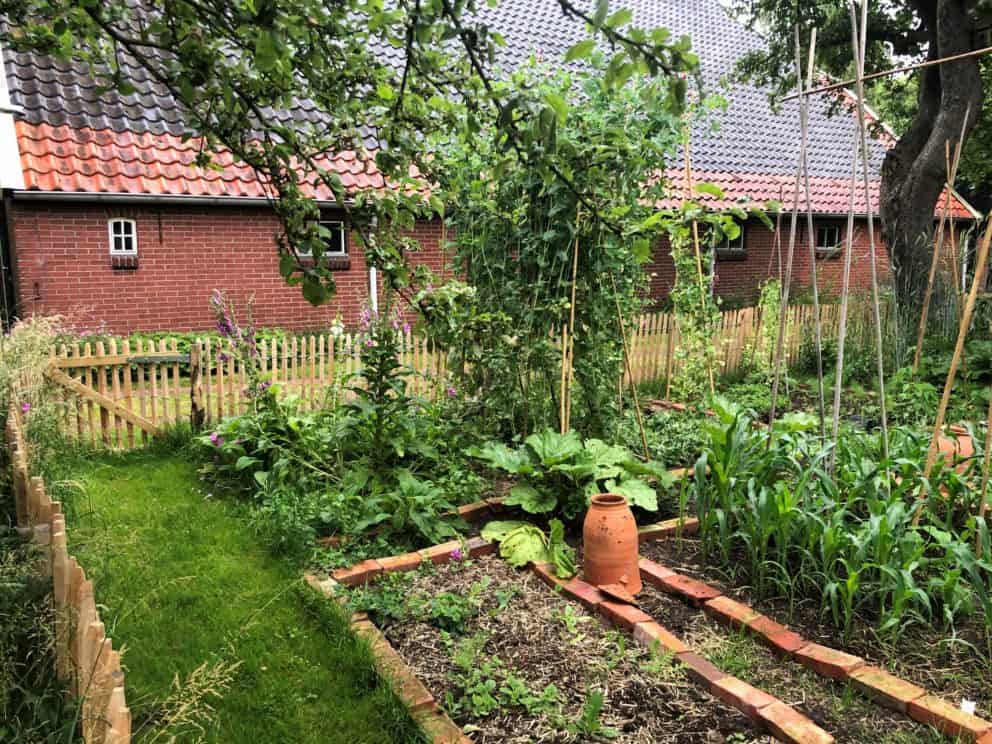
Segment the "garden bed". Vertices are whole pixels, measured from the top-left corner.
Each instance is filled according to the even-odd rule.
[[[644,556],[682,574],[702,580],[724,593],[785,624],[809,640],[854,654],[955,704],[964,699],[976,702],[978,715],[987,718],[992,714],[992,666],[974,650],[985,646],[984,634],[979,621],[975,620],[958,629],[956,637],[950,638],[938,628],[915,626],[895,643],[883,642],[869,623],[855,623],[848,638],[844,639],[840,630],[821,615],[818,600],[798,598],[792,605],[786,597],[758,597],[744,579],[735,579],[704,560],[700,539],[685,536],[681,541],[667,538],[642,544],[640,552]],[[682,603],[662,595],[665,601],[679,613],[700,614]]]
[[[754,730],[746,717],[700,690],[671,656],[638,646],[626,633],[607,629],[592,613],[552,591],[530,571],[516,571],[496,556],[488,556],[465,562],[455,562],[410,574],[402,593],[406,598],[421,596],[428,602],[441,596],[478,597],[478,613],[456,631],[445,631],[426,619],[378,619],[388,639],[440,703],[479,743],[548,741],[563,742],[591,740],[594,735],[578,724],[596,691],[602,694],[602,709],[596,718],[601,726],[616,729],[618,742],[695,742],[732,740],[746,742],[772,741]]]

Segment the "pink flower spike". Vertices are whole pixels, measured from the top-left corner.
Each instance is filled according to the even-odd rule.
[[[24,402],[21,406],[22,413],[27,413],[30,411],[31,407],[30,403],[26,402]]]
[[[405,333],[409,333],[411,328],[410,323],[408,322],[404,322],[403,327],[403,332]]]

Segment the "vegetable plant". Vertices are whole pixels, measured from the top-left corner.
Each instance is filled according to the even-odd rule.
[[[658,463],[637,461],[626,448],[605,443],[598,439],[581,440],[574,431],[563,435],[549,429],[527,437],[523,445],[516,450],[496,441],[470,450],[470,454],[492,467],[520,477],[520,481],[512,488],[505,504],[519,506],[531,515],[559,512],[568,519],[574,519],[586,510],[592,496],[603,491],[625,495],[631,505],[650,511],[658,510],[657,489],[646,481],[645,477],[653,478],[661,488],[666,489],[673,483],[671,475]]]
[[[517,521],[494,521],[487,524],[480,533],[487,540],[500,542],[500,555],[515,568],[523,567],[531,562],[553,564],[558,578],[572,578],[577,572],[573,549],[564,542],[564,527],[561,521],[552,518],[549,525],[550,531],[548,535],[537,526],[527,522]]]

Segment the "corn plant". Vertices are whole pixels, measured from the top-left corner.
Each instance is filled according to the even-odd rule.
[[[755,426],[754,415],[718,398],[714,406],[718,416],[705,426],[706,443],[685,494],[698,510],[703,550],[729,569],[745,571],[759,595],[788,596],[791,605],[799,594],[820,598],[821,610],[848,637],[857,618],[870,617],[884,636],[896,638],[912,625],[939,622],[949,629],[979,612],[987,630],[992,638],[992,562],[986,521],[975,516],[971,467],[960,471],[941,463],[925,478],[923,464],[928,444],[926,436],[908,429],[893,430],[891,458],[884,462],[877,435],[846,429],[836,444],[825,444],[811,432],[813,421],[800,415],[788,415],[768,429]],[[916,498],[923,498],[922,523],[913,525]],[[982,534],[983,554],[974,555],[975,533]],[[832,454],[836,470],[829,476],[825,466]]]

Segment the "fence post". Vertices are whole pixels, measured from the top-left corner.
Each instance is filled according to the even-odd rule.
[[[191,401],[190,424],[193,431],[198,432],[203,428],[206,412],[204,407],[202,377],[201,346],[199,340],[194,340],[190,346],[190,358],[189,362],[190,376],[190,391]]]

